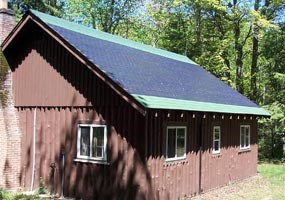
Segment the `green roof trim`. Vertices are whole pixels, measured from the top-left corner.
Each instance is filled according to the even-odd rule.
[[[257,107],[238,106],[236,105],[218,104],[216,103],[202,102],[185,100],[168,98],[152,96],[148,96],[142,95],[132,94],[133,97],[144,106],[147,108],[154,109],[159,109],[182,110],[189,111],[212,112],[218,113],[241,114],[245,114],[263,116],[270,116],[270,114],[265,110],[261,108]]]
[[[143,51],[172,59],[183,62],[192,64],[197,65],[197,64],[188,58],[188,57],[171,52],[153,47],[149,45],[146,45],[141,43],[126,39],[122,37],[114,35],[94,29],[93,28],[78,24],[46,14],[39,12],[35,10],[30,10],[32,14],[33,14],[42,20],[43,22],[63,28],[79,33],[93,37],[99,39],[115,43]]]

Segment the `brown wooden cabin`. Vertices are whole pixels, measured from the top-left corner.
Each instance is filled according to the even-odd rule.
[[[134,42],[31,10],[25,15],[2,45],[4,53],[12,71],[13,93],[22,133],[21,140],[21,172],[20,177],[21,187],[27,190],[38,188],[42,181],[52,194],[83,199],[142,199],[171,200],[195,195],[213,188],[219,187],[231,182],[244,179],[257,174],[257,117],[269,114],[201,68],[197,64],[185,57]]]

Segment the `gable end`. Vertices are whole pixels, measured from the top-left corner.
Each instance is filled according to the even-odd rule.
[[[85,57],[79,50],[72,46],[63,38],[46,24],[42,21],[29,10],[22,19],[4,41],[2,44],[4,54],[5,56],[11,45],[13,46],[15,42],[21,33],[25,26],[29,23],[33,22],[45,32],[49,35],[71,54],[81,63],[90,70],[98,77],[103,81],[125,101],[129,103],[132,107],[139,111],[142,115],[146,115],[146,111],[145,107],[141,105],[138,101],[122,88],[116,83],[107,75],[102,71],[94,64]],[[11,57],[8,61],[12,59]]]

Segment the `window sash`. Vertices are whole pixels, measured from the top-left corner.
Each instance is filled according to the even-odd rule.
[[[214,126],[213,129],[213,140],[212,153],[220,153],[221,141],[221,127],[219,126]]]
[[[186,127],[184,126],[167,126],[166,135],[166,161],[173,160],[186,158],[186,132],[187,134]]]
[[[107,145],[107,127],[106,125],[88,124],[79,124],[78,127],[77,146],[77,158],[84,159],[98,160],[102,161],[106,161],[107,159],[106,147]],[[82,132],[83,128],[85,128],[88,127],[89,129],[89,150],[88,155],[83,155],[81,154],[82,150],[81,141]],[[103,143],[102,145],[102,141],[101,140],[101,145],[98,145],[94,144],[94,136],[96,133],[96,128],[103,128],[103,133],[102,132],[98,134],[103,134]],[[96,156],[97,154],[98,153],[93,151],[98,151],[96,150],[101,149],[101,156]]]
[[[240,149],[246,149],[250,148],[250,126],[248,125],[241,125],[240,128]]]

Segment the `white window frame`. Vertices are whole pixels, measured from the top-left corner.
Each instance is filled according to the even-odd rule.
[[[185,159],[186,157],[186,152],[187,136],[187,127],[185,126],[167,126],[166,129],[166,154],[165,152],[166,157],[166,161],[172,161],[176,160]],[[175,156],[173,157],[168,158],[168,130],[170,129],[176,129],[176,134],[175,151]],[[183,156],[178,157],[177,154],[177,129],[184,129],[184,152]]]
[[[221,126],[213,126],[213,141],[212,152],[213,154],[217,154],[220,153],[221,147]],[[218,129],[219,131],[219,137],[217,140],[215,137],[215,130]],[[215,150],[215,143],[216,141],[220,142],[217,144],[219,144],[218,146],[218,150]]]
[[[249,149],[250,147],[250,125],[241,125],[240,128],[240,149],[244,150],[245,149]],[[242,128],[248,128],[248,135],[249,133],[248,138],[248,146],[242,146],[242,137],[241,139],[242,133]],[[245,145],[246,143],[246,135],[245,135],[244,139],[243,143],[244,142]]]
[[[107,127],[106,125],[92,124],[78,124],[77,143],[77,159],[75,160],[80,161],[80,160],[91,161],[106,162],[107,160]],[[93,147],[92,149],[93,137],[93,128],[97,128],[95,127],[103,127],[104,129],[104,142],[103,157],[91,157],[92,153]],[[86,156],[80,155],[80,150],[81,144],[80,146],[81,131],[81,127],[89,127],[90,129],[90,152],[89,156]]]

